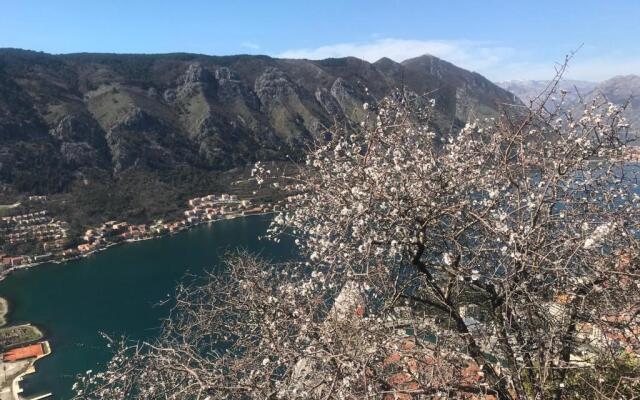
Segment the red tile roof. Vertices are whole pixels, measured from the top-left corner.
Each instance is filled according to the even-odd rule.
[[[8,351],[3,354],[3,361],[10,362],[22,360],[35,357],[43,356],[45,353],[44,349],[41,343],[31,345],[14,349]]]

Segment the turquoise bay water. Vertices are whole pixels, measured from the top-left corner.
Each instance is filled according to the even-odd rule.
[[[269,216],[255,216],[219,222],[168,237],[114,247],[88,258],[63,264],[48,264],[13,274],[0,284],[0,295],[10,301],[10,323],[31,322],[43,328],[54,352],[36,364],[37,373],[26,377],[22,385],[27,395],[53,391],[55,399],[69,399],[75,375],[90,369],[97,370],[109,359],[109,350],[99,331],[118,337],[124,335],[133,339],[143,339],[155,336],[161,319],[167,315],[168,306],[157,306],[171,294],[177,282],[187,274],[201,274],[205,271],[220,267],[222,257],[229,251],[243,249],[271,260],[280,261],[292,258],[295,254],[294,245],[288,240],[277,244],[257,238],[264,234],[270,220]]]

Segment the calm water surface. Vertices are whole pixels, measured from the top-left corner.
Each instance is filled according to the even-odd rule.
[[[229,251],[243,249],[276,261],[291,259],[295,253],[293,244],[287,240],[277,244],[257,238],[264,234],[270,220],[269,216],[253,216],[234,220],[222,221],[168,237],[114,247],[88,258],[63,264],[49,264],[13,274],[0,284],[0,295],[10,301],[10,322],[15,323],[29,321],[43,328],[52,346],[53,354],[36,363],[37,373],[26,377],[22,385],[27,395],[53,391],[55,399],[69,399],[75,375],[90,369],[96,370],[108,360],[110,354],[99,332],[136,339],[149,338],[156,334],[160,319],[167,315],[167,306],[156,305],[171,294],[177,282],[188,273],[199,274],[220,266],[222,257]]]

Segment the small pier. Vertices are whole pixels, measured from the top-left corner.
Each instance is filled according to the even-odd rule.
[[[34,397],[24,399],[27,400],[38,400],[48,398],[52,396],[54,394],[50,393],[45,394],[39,395],[38,395]]]

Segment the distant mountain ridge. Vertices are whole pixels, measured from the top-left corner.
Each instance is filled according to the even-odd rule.
[[[610,101],[616,104],[623,104],[628,102],[625,115],[629,121],[636,129],[640,129],[640,75],[626,75],[624,76],[617,76],[602,82],[595,88],[595,92],[601,94]]]
[[[539,95],[546,90],[550,82],[549,80],[512,80],[508,81],[496,82],[499,86],[514,94],[528,105],[530,101],[534,99]],[[559,89],[567,91],[568,100],[573,103],[577,102],[580,96],[584,96],[589,94],[597,87],[598,83],[594,82],[578,80],[567,80],[560,81]]]
[[[386,59],[371,63],[355,58],[330,59],[315,61],[243,55],[222,57],[180,53],[152,55],[118,54],[75,54],[57,55],[14,49],[0,49],[0,180],[5,190],[34,193],[64,192],[77,181],[115,180],[131,171],[144,171],[162,180],[166,173],[179,167],[197,171],[224,170],[260,160],[282,160],[300,155],[305,146],[336,120],[347,123],[361,118],[363,102],[382,97],[399,86],[419,94],[430,93],[437,101],[436,123],[443,128],[462,125],[470,116],[496,115],[501,104],[512,102],[514,96],[483,77],[432,56],[422,56],[399,63]]]
[[[580,101],[589,102],[595,97],[599,96],[617,105],[627,104],[625,116],[636,131],[640,128],[640,75],[625,75],[616,77],[600,82],[594,82],[570,80],[564,80],[560,82],[559,88],[567,92],[566,99],[568,107],[576,107]],[[512,81],[498,82],[497,84],[515,95],[528,105],[530,100],[533,99],[545,90],[550,81]]]

